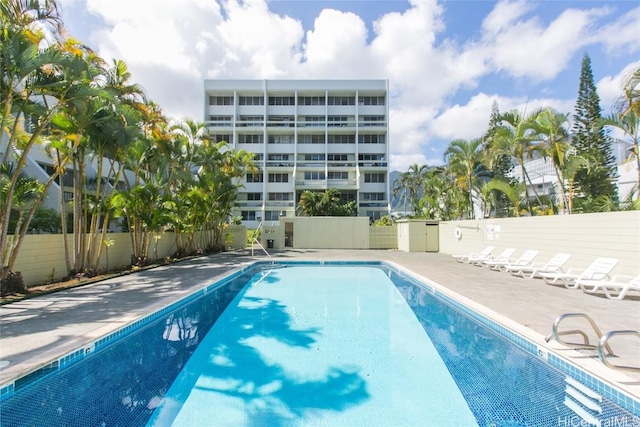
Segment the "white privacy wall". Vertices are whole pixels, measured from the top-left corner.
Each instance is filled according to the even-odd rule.
[[[566,267],[585,268],[597,257],[612,257],[621,260],[612,273],[634,275],[640,274],[640,211],[627,211],[621,212],[544,216],[440,222],[440,252],[447,254],[463,254],[480,251],[488,245],[496,246],[495,253],[509,246],[517,249],[516,258],[524,251],[530,249],[540,250],[537,261],[546,261],[559,251],[573,254]],[[460,234],[459,240],[455,234]]]

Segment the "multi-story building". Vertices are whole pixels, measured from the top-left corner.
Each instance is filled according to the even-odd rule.
[[[271,222],[278,221],[281,216],[294,216],[300,196],[305,190],[318,191],[334,188],[339,191],[343,200],[356,202],[359,216],[367,216],[374,220],[389,214],[390,206],[388,163],[389,154],[388,127],[389,123],[388,80],[205,80],[205,121],[212,135],[219,141],[225,140],[235,149],[243,149],[253,153],[260,172],[245,175],[236,203],[234,215],[241,215],[246,226],[255,227],[262,221]]]

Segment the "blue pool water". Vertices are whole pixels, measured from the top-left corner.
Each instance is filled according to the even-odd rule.
[[[191,297],[189,302],[129,331],[124,338],[100,340],[93,352],[64,368],[53,366],[50,373],[42,371],[16,381],[13,394],[0,402],[1,426],[64,426],[212,425],[271,426],[316,425],[534,426],[581,425],[582,420],[565,403],[572,379],[522,347],[516,346],[469,316],[460,306],[443,300],[432,289],[386,265],[336,265],[292,264],[285,268],[249,268]],[[634,425],[637,415],[602,396],[596,398],[598,410],[581,409],[603,425]]]

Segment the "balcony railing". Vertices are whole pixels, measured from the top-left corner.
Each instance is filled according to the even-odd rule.
[[[267,127],[294,127],[295,123],[292,121],[282,121],[278,120],[274,121],[275,120],[269,120],[271,121],[267,121]]]
[[[316,128],[321,127],[325,127],[326,123],[326,122],[323,121],[319,122],[321,121],[315,122],[299,122],[297,123],[297,127],[302,128],[307,128],[311,127]]]
[[[239,121],[237,122],[236,123],[236,127],[263,127],[265,122],[261,121]]]
[[[233,121],[208,121],[206,122],[205,122],[207,127],[210,128],[220,128],[233,127]]]
[[[385,161],[366,161],[364,162],[360,162],[357,164],[361,167],[387,167],[387,162]]]
[[[326,187],[326,181],[324,180],[296,180],[295,183],[297,186],[310,187],[318,188],[322,188]]]
[[[386,127],[388,122],[384,121],[368,121],[366,122],[359,122],[358,125],[359,128],[368,127],[366,128],[375,127]]]
[[[272,160],[274,161],[267,161],[266,163],[267,167],[292,167],[294,166],[294,162],[290,161]]]
[[[273,207],[294,207],[294,201],[268,201],[264,204],[266,208]]]
[[[263,203],[262,201],[249,201],[239,200],[235,202],[235,206],[240,207],[257,207],[261,208]]]
[[[329,167],[355,167],[355,162],[341,161],[329,161],[327,163]]]
[[[388,203],[386,202],[376,202],[366,201],[364,202],[360,202],[359,205],[361,207],[373,207],[386,208]]]
[[[312,167],[317,168],[319,167],[324,168],[325,164],[324,161],[298,161],[297,164],[298,167]]]
[[[342,179],[334,180],[329,179],[327,182],[332,187],[349,187],[356,186],[357,184],[357,180],[353,179],[349,179],[345,180]]]

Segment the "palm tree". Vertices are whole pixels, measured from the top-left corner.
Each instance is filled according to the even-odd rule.
[[[410,166],[406,172],[400,174],[400,179],[394,183],[393,194],[394,197],[401,192],[401,197],[405,204],[405,212],[406,210],[406,202],[409,202],[411,210],[414,215],[420,215],[419,204],[421,196],[421,191],[426,173],[430,168],[426,165],[419,166],[417,163]]]
[[[519,218],[523,202],[526,197],[522,196],[526,194],[526,184],[523,182],[517,182],[513,185],[501,179],[494,178],[483,187],[486,191],[493,190],[499,191],[505,195],[512,204],[513,211],[515,216]]]
[[[426,174],[422,189],[423,196],[420,200],[419,210],[424,213],[427,218],[442,220],[449,220],[460,216],[456,208],[459,204],[460,199],[464,199],[458,187],[454,185],[453,178],[448,172],[447,168],[443,166],[439,166],[430,169]]]
[[[454,181],[466,195],[467,209],[467,214],[470,218],[474,218],[474,193],[477,189],[478,178],[486,174],[486,170],[482,164],[481,159],[482,154],[481,149],[483,144],[482,139],[479,138],[468,141],[463,139],[457,139],[451,142],[444,154],[445,161],[448,165],[451,172],[454,176]]]
[[[516,160],[520,168],[523,181],[531,184],[531,180],[527,172],[525,165],[525,160],[531,159],[537,148],[533,143],[537,140],[533,130],[535,117],[539,114],[540,110],[535,111],[525,116],[521,115],[517,110],[513,110],[501,115],[502,125],[496,129],[494,140],[497,145],[511,154]],[[536,198],[541,205],[541,201],[535,187],[532,186]],[[531,202],[527,200],[527,206],[530,216],[532,213]]]
[[[569,133],[565,126],[568,122],[568,114],[562,114],[550,108],[542,110],[535,118],[534,123],[536,125],[535,129],[542,141],[541,146],[542,153],[551,160],[556,176],[558,182],[559,188],[563,189],[562,172],[564,168],[564,161],[566,154],[570,147],[569,140]],[[565,192],[561,191],[562,202],[564,206],[568,206],[568,201]]]
[[[316,191],[304,190],[300,196],[298,203],[297,209],[299,214],[305,216],[321,216],[321,201],[323,196],[323,192]]]
[[[563,207],[569,215],[573,212],[573,201],[576,195],[577,189],[575,182],[578,171],[589,167],[589,163],[583,156],[573,155],[568,151],[565,155],[563,173],[563,182],[566,189],[565,189],[567,196],[567,205]]]
[[[623,93],[616,103],[616,110],[623,115],[626,115],[633,112],[637,117],[640,117],[640,66],[637,66],[629,71],[624,80]]]
[[[12,162],[15,170],[6,187],[6,200],[1,217],[4,221],[0,225],[0,249],[4,254],[7,250],[8,218],[12,208],[13,194],[17,189],[19,179],[26,165],[31,149],[42,141],[42,136],[47,132],[54,117],[62,108],[82,101],[83,96],[78,85],[82,78],[83,60],[74,53],[69,53],[62,42],[61,21],[55,1],[31,1],[7,0],[0,3],[0,66],[2,73],[0,92],[3,104],[0,119],[0,127],[7,134],[6,148],[0,163]],[[25,220],[26,227],[38,205],[34,205]],[[47,184],[51,184],[56,176],[52,176]],[[17,254],[19,243],[12,250]],[[34,28],[42,29],[34,33]]]
[[[340,193],[336,188],[330,188],[325,191],[315,191],[305,190],[301,195],[299,200],[297,209],[299,214],[306,216],[353,216],[356,212],[356,205],[354,201],[346,202],[341,202]]]

